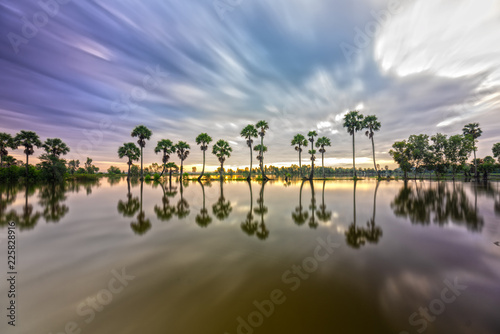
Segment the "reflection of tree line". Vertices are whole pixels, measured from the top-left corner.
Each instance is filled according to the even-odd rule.
[[[432,222],[441,226],[450,222],[461,225],[465,224],[468,230],[480,232],[484,223],[482,217],[478,215],[477,204],[477,193],[487,190],[477,183],[474,187],[474,203],[471,203],[462,184],[450,184],[443,182],[436,183],[435,187],[431,187],[423,188],[420,184],[410,185],[406,181],[399,193],[390,205],[396,216],[408,218],[414,224],[428,225]],[[495,196],[495,192],[491,192],[491,196]]]
[[[74,192],[78,193],[82,187],[86,189],[87,195],[92,192],[92,187],[99,186],[99,180],[81,183],[68,181],[68,182],[45,184],[38,184],[26,183],[17,185],[7,184],[0,184],[0,226],[5,226],[11,221],[15,221],[20,230],[26,230],[34,228],[37,224],[42,216],[46,222],[59,222],[69,212],[69,208],[65,203],[67,198],[66,193],[70,192]],[[24,191],[24,203],[21,214],[13,209],[9,211],[7,209],[15,200],[18,192]],[[29,203],[29,198],[35,194],[38,189],[38,204],[42,207],[40,211],[35,211],[33,205]]]

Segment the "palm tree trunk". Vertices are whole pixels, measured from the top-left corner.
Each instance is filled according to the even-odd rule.
[[[260,163],[262,178],[264,181],[267,177],[265,175],[264,169],[264,165],[263,148],[263,135],[261,135],[261,142],[260,153],[261,159]]]
[[[128,165],[128,169],[127,180],[131,179],[130,178],[130,171],[131,165],[131,161],[130,159]]]
[[[375,153],[374,140],[372,135],[371,141],[372,139],[372,144],[373,158],[374,166],[376,171],[377,177],[380,177],[379,172],[376,165]]]
[[[252,147],[253,146],[249,145],[250,151],[250,167],[249,172],[250,172],[248,177],[247,178],[248,182],[249,181],[251,180],[252,172]]]
[[[303,178],[302,177],[301,162],[301,148],[299,144],[299,177]]]
[[[358,177],[357,176],[355,164],[355,134],[353,131],[353,164],[354,178]]]
[[[28,168],[29,164],[28,166],[29,159],[29,156],[30,155],[26,154],[26,178],[28,178]]]
[[[180,172],[181,181],[182,181],[183,169],[183,159],[181,159],[181,163]]]
[[[201,174],[198,178],[198,181],[200,181],[204,174],[205,164],[205,150],[203,150],[203,166]]]
[[[325,179],[325,175],[324,162],[324,153],[322,153],[322,165],[323,175],[323,179]]]
[[[141,180],[143,180],[143,148],[141,145]]]
[[[474,146],[474,160],[475,176],[477,180],[478,177],[477,163],[476,156],[476,150]]]
[[[310,175],[309,179],[312,180],[314,176],[314,161],[315,160],[311,159],[311,168]],[[312,141],[311,142],[311,153],[314,149],[314,148],[313,144],[314,140]],[[313,155],[313,153],[311,157],[312,159]],[[313,136],[312,138],[314,138]]]
[[[223,164],[221,161],[220,176],[220,180],[223,180]]]

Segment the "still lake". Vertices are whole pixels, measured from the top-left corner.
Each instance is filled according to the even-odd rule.
[[[233,334],[238,333],[453,333],[500,334],[500,183],[413,181],[295,181],[287,184],[282,181],[207,183],[189,182],[155,183],[103,178],[93,183],[68,182],[64,185],[16,186],[0,185],[0,267],[6,275],[7,222],[17,223],[17,323],[15,328],[6,325],[7,289],[4,278],[0,289],[1,325],[11,333],[139,333]]]

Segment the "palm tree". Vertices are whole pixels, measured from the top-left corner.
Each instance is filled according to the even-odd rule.
[[[314,150],[314,137],[318,135],[317,134],[316,131],[309,131],[308,135],[310,143],[311,143],[311,150],[308,151],[309,154],[311,154],[311,160],[312,164],[309,179],[312,180],[314,175],[314,164],[315,158],[314,154],[316,153],[316,150]]]
[[[252,149],[253,139],[251,138],[257,138],[258,136],[258,132],[254,125],[250,124],[249,124],[241,131],[240,135],[246,139],[247,140],[247,144],[250,149],[250,167],[249,169],[250,173],[248,177],[247,176],[247,180],[251,180],[252,168]]]
[[[264,168],[264,158],[263,153],[266,151],[264,150],[265,146],[263,144],[263,139],[267,130],[269,129],[268,123],[266,121],[262,120],[258,122],[257,123],[255,128],[260,129],[259,134],[261,138],[261,143],[259,147],[259,156],[258,158],[260,162],[260,166],[263,180],[268,180],[269,178],[265,175]]]
[[[162,159],[163,165],[163,169],[160,175],[161,176],[162,176],[166,168],[166,164],[167,164],[171,154],[174,152],[174,147],[173,142],[168,139],[163,139],[159,141],[158,141],[154,151],[157,154],[161,152],[163,153]]]
[[[138,141],[137,142],[139,145],[141,149],[141,180],[143,180],[143,148],[144,148],[146,144],[146,140],[150,139],[152,135],[152,131],[143,125],[139,125],[134,128],[131,134],[132,137],[138,137]]]
[[[364,122],[363,127],[364,128],[368,130],[364,133],[370,140],[371,138],[372,144],[373,160],[375,169],[378,177],[380,177],[379,169],[379,165],[376,164],[375,155],[374,136],[374,132],[379,131],[381,127],[381,123],[380,123],[375,115],[369,115],[364,118]]]
[[[17,159],[16,159],[12,156],[9,155],[5,157],[4,160],[6,167],[10,167],[14,165],[16,165],[17,161]]]
[[[324,153],[326,152],[325,147],[326,146],[331,146],[331,144],[330,139],[324,136],[320,138],[319,137],[316,143],[316,147],[320,147],[319,151],[322,155],[322,162],[323,178],[325,178],[324,159]]]
[[[201,133],[196,137],[196,141],[197,145],[201,145],[200,148],[203,152],[203,168],[201,174],[198,178],[198,181],[200,181],[204,174],[205,166],[205,153],[207,149],[210,142],[212,142],[212,138],[206,133]]]
[[[478,138],[482,135],[482,131],[479,127],[479,123],[470,123],[466,125],[465,125],[463,129],[462,128],[463,134],[464,136],[469,137],[473,145],[474,158],[475,176],[477,179],[479,176],[477,165],[476,154],[477,146],[476,148],[477,138]]]
[[[38,135],[34,132],[30,131],[21,130],[20,133],[16,134],[14,141],[16,146],[24,146],[25,148],[24,152],[26,155],[26,175],[28,178],[28,167],[29,155],[34,155],[34,147],[40,148],[42,145]]]
[[[232,149],[229,145],[227,141],[221,140],[220,140],[216,142],[216,143],[213,147],[212,153],[217,156],[220,163],[221,163],[220,172],[220,179],[222,182],[223,178],[223,165],[227,156],[228,159],[231,155]]]
[[[130,169],[133,162],[139,160],[141,153],[139,149],[134,143],[130,142],[129,143],[125,143],[123,146],[119,147],[118,152],[119,157],[122,158],[126,156],[128,159],[128,169],[127,180],[131,179],[130,178]]]
[[[179,158],[181,161],[180,172],[181,178],[182,180],[183,168],[183,162],[188,156],[190,152],[189,150],[190,148],[189,144],[183,141],[179,141],[175,146],[175,149]]]
[[[357,176],[355,164],[355,133],[363,129],[363,120],[364,116],[355,110],[351,111],[344,116],[344,120],[343,127],[347,128],[347,132],[352,136],[353,142],[353,164],[354,178],[358,177]]]
[[[15,149],[18,147],[17,146],[14,140],[11,135],[6,133],[0,132],[0,168],[3,167],[3,160],[4,156],[7,156],[8,154],[7,148]]]
[[[70,150],[69,148],[61,139],[57,138],[48,138],[42,146],[48,154],[55,158],[59,158],[61,154],[63,155],[67,154]]]
[[[308,142],[304,136],[300,134],[296,134],[292,140],[291,143],[292,146],[295,145],[295,150],[299,152],[299,176],[302,177],[301,160],[302,145],[303,146],[307,146],[308,144]]]
[[[165,167],[169,169],[169,181],[171,184],[172,173],[174,170],[178,170],[179,168],[175,163],[171,162],[167,163]]]

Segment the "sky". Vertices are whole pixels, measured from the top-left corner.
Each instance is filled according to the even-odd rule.
[[[496,0],[390,0],[272,0],[131,0],[109,1],[27,0],[23,1],[0,1],[0,131],[14,135],[21,130],[36,131],[42,139],[59,137],[72,149],[65,158],[84,161],[88,155],[103,171],[111,165],[126,169],[125,159],[118,159],[117,148],[124,143],[137,141],[129,135],[134,127],[141,124],[151,129],[154,134],[145,146],[144,163],[162,162],[153,150],[158,140],[187,141],[191,146],[191,153],[185,162],[186,167],[201,167],[202,153],[194,141],[197,135],[205,131],[215,140],[226,139],[234,149],[226,168],[246,167],[249,163],[249,150],[240,134],[242,127],[265,119],[270,125],[263,142],[268,148],[264,164],[277,166],[298,164],[298,154],[290,144],[293,135],[314,130],[333,141],[325,154],[325,166],[348,167],[352,165],[352,139],[342,126],[342,118],[348,110],[358,109],[365,115],[376,115],[383,126],[375,135],[376,163],[396,167],[388,153],[393,143],[415,133],[458,135],[465,124],[477,121],[484,132],[478,143],[478,157],[490,156],[493,144],[500,141],[500,3]],[[362,131],[356,134],[357,167],[373,167],[371,143]],[[210,147],[207,156],[209,170],[219,165]],[[22,150],[15,150],[11,154],[24,160]],[[304,153],[302,163],[310,164],[309,157]],[[35,150],[35,158],[44,152]],[[173,154],[171,161],[180,162]]]

